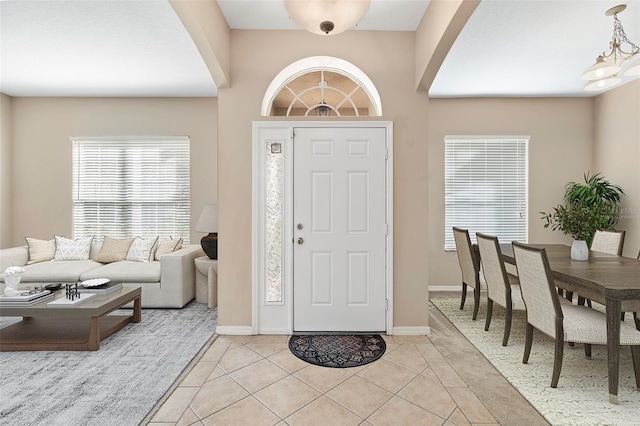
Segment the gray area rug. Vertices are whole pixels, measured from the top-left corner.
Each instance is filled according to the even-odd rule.
[[[626,347],[621,347],[619,405],[613,405],[608,402],[607,360],[606,346],[594,344],[591,359],[585,358],[583,345],[569,346],[565,344],[563,365],[557,389],[550,387],[553,364],[554,344],[552,339],[536,331],[528,365],[522,363],[525,337],[525,312],[514,312],[511,333],[508,346],[501,346],[504,324],[505,309],[495,304],[490,330],[485,333],[486,303],[484,296],[476,322],[471,319],[473,304],[467,300],[464,310],[459,310],[459,298],[431,296],[431,302],[535,408],[551,425],[640,425],[640,392],[636,389],[630,350]]]
[[[58,352],[0,352],[0,425],[31,425],[88,425],[123,426],[140,424],[193,359],[214,334],[217,322],[217,308],[209,309],[206,305],[192,302],[182,309],[142,309],[142,323],[130,324],[101,342],[100,350],[95,352],[62,351]],[[13,323],[15,318],[1,317],[0,328]]]

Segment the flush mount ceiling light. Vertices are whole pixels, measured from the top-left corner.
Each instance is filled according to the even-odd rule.
[[[605,16],[614,16],[614,26],[613,35],[609,45],[609,49],[608,53],[605,51],[597,58],[596,63],[585,70],[581,77],[584,80],[590,81],[585,85],[585,90],[599,90],[607,88],[619,83],[621,80],[617,76],[622,64],[633,57],[640,52],[640,48],[628,39],[625,33],[617,14],[625,10],[627,5],[618,5],[606,11]],[[625,71],[625,75],[632,76],[640,74],[640,61],[637,61]]]
[[[321,35],[334,35],[345,31],[356,25],[364,15],[369,8],[370,0],[284,0],[285,6],[291,19],[299,26],[310,32]]]

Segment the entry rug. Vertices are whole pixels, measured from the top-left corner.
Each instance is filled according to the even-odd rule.
[[[505,309],[494,304],[492,320],[489,331],[484,331],[486,312],[486,298],[482,301],[477,320],[472,320],[473,303],[466,303],[464,310],[459,310],[460,298],[431,297],[432,304],[446,316],[452,323],[533,406],[552,425],[618,425],[631,426],[640,425],[640,392],[636,389],[630,350],[628,346],[621,347],[620,358],[620,371],[619,406],[608,402],[607,353],[605,345],[593,345],[591,359],[585,358],[583,345],[577,344],[572,347],[565,343],[562,369],[557,389],[550,387],[554,355],[554,340],[535,330],[532,349],[528,364],[522,364],[525,336],[525,316],[523,311],[513,311],[513,320],[508,347],[501,346],[504,327]],[[631,321],[631,315],[627,314],[626,321]]]
[[[206,305],[193,302],[181,309],[142,309],[142,322],[130,324],[103,340],[98,351],[62,351],[0,352],[0,425],[41,426],[135,426],[141,423],[194,358],[214,335],[217,321],[217,308],[210,309]],[[0,317],[0,328],[9,325],[22,318]],[[126,308],[115,313],[131,313]]]
[[[320,366],[337,368],[341,368],[361,366],[372,362],[380,358],[386,350],[386,343],[380,335],[292,335],[289,341],[289,348],[295,356],[309,363]]]

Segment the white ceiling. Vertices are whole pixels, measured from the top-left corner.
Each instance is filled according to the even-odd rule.
[[[96,0],[64,1],[0,0],[0,91],[13,96],[217,96],[217,89],[188,33],[166,0]],[[483,0],[451,50],[430,90],[432,97],[491,96],[591,96],[597,93],[583,91],[584,83],[578,76],[608,45],[613,30],[613,18],[604,15],[605,11],[623,0]],[[288,17],[281,0],[217,0],[232,29],[274,29],[295,30],[296,26]],[[355,30],[415,31],[430,0],[372,0],[370,8]],[[640,0],[626,0],[627,10],[619,15],[629,39],[640,45]]]

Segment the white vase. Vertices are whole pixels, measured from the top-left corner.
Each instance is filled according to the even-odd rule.
[[[580,261],[584,261],[588,260],[589,256],[589,250],[586,241],[582,240],[574,240],[571,247],[571,259]]]

